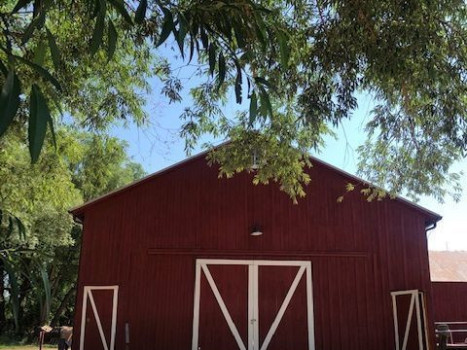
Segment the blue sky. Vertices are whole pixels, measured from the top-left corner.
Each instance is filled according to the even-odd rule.
[[[127,141],[129,145],[128,150],[134,161],[141,163],[147,172],[151,173],[171,165],[188,157],[184,151],[184,141],[180,138],[178,133],[182,123],[179,118],[184,106],[189,104],[188,90],[196,82],[190,69],[180,71],[179,77],[186,88],[183,92],[184,102],[180,104],[171,104],[160,93],[162,83],[156,79],[151,80],[152,94],[147,97],[147,103],[145,107],[150,118],[149,126],[138,128],[130,123],[127,127],[117,127],[112,130],[113,134]],[[346,121],[335,131],[339,139],[327,138],[325,147],[322,152],[315,154],[318,158],[350,173],[355,174],[357,166],[358,156],[355,149],[365,140],[364,126],[369,117],[372,106],[372,101],[364,96],[359,98],[359,108],[352,119]],[[436,229],[429,232],[429,249],[434,250],[467,250],[467,194],[464,193],[460,202],[456,203],[447,197],[443,205],[432,198],[422,198],[418,204],[443,216]],[[230,102],[225,108],[225,113],[233,115],[238,107],[235,103]],[[455,166],[456,170],[462,170],[467,175],[467,159]],[[461,182],[467,184],[467,176],[464,175]],[[467,192],[466,185],[463,192]],[[194,153],[202,149],[198,148]]]

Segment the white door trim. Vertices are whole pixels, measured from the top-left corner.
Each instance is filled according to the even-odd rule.
[[[201,274],[204,273],[211,289],[220,307],[230,329],[238,345],[240,350],[266,350],[292,298],[299,283],[305,274],[306,278],[307,320],[308,342],[308,350],[314,350],[314,329],[312,284],[311,261],[305,261],[260,260],[239,260],[217,259],[196,259],[193,327],[192,350],[198,350],[200,301],[201,291]],[[248,265],[248,344],[245,346],[237,329],[233,322],[209,270],[208,265]],[[258,277],[258,266],[297,266],[299,269],[273,322],[260,348],[259,342]]]
[[[282,318],[297,287],[304,273],[306,266],[301,266],[281,306],[264,340],[260,350],[266,350]]]
[[[86,324],[87,301],[89,300],[96,322],[104,350],[114,350],[115,346],[116,324],[117,313],[118,299],[118,286],[84,286],[83,298],[82,311],[81,330],[80,339],[80,350],[84,350],[84,344]],[[112,319],[110,341],[110,345],[106,340],[102,325],[97,309],[92,292],[94,290],[113,290],[112,307]]]
[[[423,337],[425,337],[425,344],[428,344],[428,342],[426,331],[422,331],[422,317],[425,318],[426,314],[424,305],[420,306],[420,299],[424,300],[423,293],[418,290],[408,290],[402,291],[391,292],[393,307],[393,312],[395,335],[396,350],[407,350],[407,346],[413,315],[415,310],[417,326],[418,346],[419,350],[424,350],[424,346]],[[410,296],[410,303],[407,317],[407,321],[404,332],[402,346],[402,348],[400,342],[397,301],[397,296],[408,295]],[[426,323],[426,319],[424,319],[425,325]]]
[[[258,293],[258,288],[255,288],[255,284],[257,284],[258,278],[258,265],[250,264],[248,271],[248,336],[248,349],[257,349],[260,345],[255,343],[259,340],[259,325],[258,318],[259,320],[258,310],[259,306]]]
[[[208,268],[207,265],[200,265],[214,294],[217,301],[225,318],[234,337],[238,345],[241,350],[246,350],[245,346],[235,325],[225,304],[223,300]]]

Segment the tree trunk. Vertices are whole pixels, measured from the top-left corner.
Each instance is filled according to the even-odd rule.
[[[55,327],[60,317],[63,313],[68,304],[69,300],[73,294],[75,290],[76,286],[72,285],[62,300],[59,306],[54,314],[54,316],[51,322],[51,327]]]
[[[28,325],[27,325],[22,321],[26,319],[27,319],[28,315],[26,314],[25,316],[25,305],[24,305],[32,289],[31,283],[29,279],[27,278],[20,278],[22,279],[18,281],[19,285],[19,308],[18,312],[19,328],[18,333],[21,334]]]

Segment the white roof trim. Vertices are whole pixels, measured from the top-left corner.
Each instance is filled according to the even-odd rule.
[[[125,186],[121,187],[103,195],[99,196],[80,205],[74,207],[69,210],[70,214],[82,208],[92,204],[113,195],[135,186],[140,183],[162,174],[188,162],[192,160],[207,154],[211,150],[207,150],[182,160],[162,169],[148,175]]]
[[[359,177],[339,168],[313,156],[311,158],[336,171],[340,173],[357,181],[361,182],[370,186],[373,186],[370,182],[360,178]],[[402,197],[398,195],[395,198],[393,198],[402,202],[407,205],[411,206],[419,210],[426,212],[426,213],[439,218],[438,220],[439,220],[443,217],[442,216],[420,205]]]
[[[78,206],[74,207],[68,211],[75,216],[74,212],[79,210],[101,200],[135,186],[152,178],[160,175],[195,159],[205,155],[212,150],[206,150],[176,163],[146,176],[140,179],[113,191],[95,198]],[[371,186],[371,183],[320,159],[315,156],[310,156],[311,159],[316,161],[332,169],[341,174],[363,183]],[[395,199],[404,203],[405,204],[415,208],[437,218],[437,221],[441,220],[442,216],[411,201],[400,196],[396,196]],[[230,142],[228,141],[214,147],[215,148],[219,148]]]

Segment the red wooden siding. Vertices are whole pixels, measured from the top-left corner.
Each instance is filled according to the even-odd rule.
[[[124,323],[130,323],[130,348],[171,349],[190,349],[192,337],[193,299],[196,258],[286,260],[303,260],[312,262],[315,335],[316,349],[394,349],[394,338],[390,292],[396,290],[418,289],[427,293],[427,301],[431,296],[425,223],[434,218],[418,209],[394,200],[369,203],[356,192],[346,194],[344,203],[337,203],[337,198],[345,193],[345,185],[351,179],[318,162],[310,171],[312,179],[307,196],[296,205],[275,186],[253,186],[249,175],[243,174],[228,180],[218,179],[216,169],[207,167],[204,158],[197,158],[131,188],[88,206],[75,213],[84,219],[84,232],[79,279],[78,303],[75,318],[75,340],[74,349],[78,349],[81,314],[82,290],[84,285],[120,285],[116,348],[124,348]],[[259,224],[264,234],[254,238],[248,234],[255,223]],[[241,286],[245,277],[235,277],[234,282]],[[239,292],[237,303],[245,297]],[[263,276],[272,281],[275,276]],[[290,304],[292,309],[300,306]]]
[[[434,318],[436,322],[467,322],[467,282],[432,282],[433,310]]]

